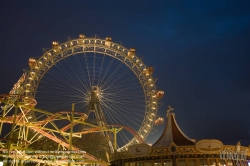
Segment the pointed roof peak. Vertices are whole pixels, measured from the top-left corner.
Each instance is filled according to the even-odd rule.
[[[174,114],[170,112],[174,110],[174,108],[173,108],[169,105],[167,111],[167,116],[172,114]]]
[[[194,141],[186,136],[179,127],[175,119],[175,115],[172,111],[175,109],[170,106],[168,106],[167,113],[167,122],[164,130],[161,136],[152,146],[155,147],[160,147],[169,146],[171,143],[172,142],[176,144],[177,146],[182,145],[194,145],[195,143]]]

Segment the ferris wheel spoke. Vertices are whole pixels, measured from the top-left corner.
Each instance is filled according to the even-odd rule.
[[[129,139],[127,135],[124,133],[126,132],[120,131],[118,137],[120,137],[123,141],[125,143],[129,141]],[[113,115],[109,113],[107,114],[109,118],[110,117],[113,119],[109,121],[112,122],[109,124],[117,124],[117,120],[112,116],[110,115]]]
[[[136,102],[132,105],[128,105],[132,103],[130,102],[123,102],[123,103],[113,100],[104,100],[106,101],[101,100],[102,103],[110,103],[112,105],[116,105],[123,106],[129,109],[133,109],[135,106],[134,105],[138,103]],[[140,106],[140,105],[136,105],[136,107]],[[142,111],[140,112],[142,112],[146,111],[144,110]],[[141,105],[143,108],[144,106]]]
[[[57,86],[46,82],[51,82],[49,81],[53,79],[51,78],[46,78],[48,79],[41,81],[46,83],[43,83],[47,85],[46,86],[47,88],[51,88],[55,89],[53,88],[57,89],[61,87],[62,86],[68,85],[66,86],[71,87],[73,87],[72,84],[71,84],[65,80],[58,80],[60,81],[54,80],[54,82],[59,82],[61,83],[57,85]],[[59,75],[58,77],[55,79],[59,79]],[[65,83],[65,85],[61,85],[64,83]],[[79,89],[74,89],[77,90]]]
[[[112,124],[122,124],[128,126],[132,128],[130,125],[130,123],[127,124],[126,120],[119,115],[120,116],[114,116],[114,113],[116,112],[113,111],[109,113],[109,111],[106,111],[106,113],[110,116],[108,116],[111,123]],[[108,108],[110,107],[106,105],[105,108],[106,106],[108,110],[111,110],[111,108]],[[110,119],[111,118],[113,119]]]
[[[101,100],[103,104],[104,103],[111,103],[113,105],[119,105],[125,107],[129,109],[134,109],[134,106],[132,106],[136,104],[138,106],[136,107],[141,106],[143,108],[142,111],[139,112],[143,112],[145,111],[144,108],[145,110],[145,105],[139,103],[143,103],[145,101],[136,100],[138,101],[131,101],[131,98],[121,98],[121,100],[128,100],[123,102],[122,103],[117,100],[118,99],[120,98],[117,97],[115,98],[105,98]]]
[[[140,87],[137,83],[131,83],[133,84],[129,83],[132,82],[136,79],[132,79],[128,78],[127,79],[119,82],[115,82],[115,80],[106,87],[102,88],[104,89],[112,91],[114,89],[115,91],[120,90],[122,90],[126,88],[127,89],[133,88],[137,88],[139,86],[141,89],[141,85]],[[113,85],[116,84],[116,86]]]
[[[109,118],[112,123],[113,121],[113,124],[116,124],[118,120],[121,121],[123,121],[123,119],[120,119],[119,118],[120,118],[119,116],[118,119],[117,118],[116,119],[114,115],[117,113],[112,111],[113,108],[112,108],[106,104],[103,103],[103,107],[105,107],[105,113],[109,114],[108,118]],[[113,113],[115,114],[111,114],[112,113]]]
[[[128,114],[128,110],[127,110],[123,108],[123,109],[117,106],[113,106],[111,111],[117,116],[120,116],[124,118],[124,117],[128,117],[131,121],[134,120],[136,120],[133,122],[137,124],[136,122],[140,121],[141,119],[138,118],[140,117],[136,117],[134,116],[138,113]],[[142,116],[141,118],[143,118]]]
[[[97,86],[99,86],[100,77],[102,73],[103,66],[104,64],[105,54],[103,54],[102,63],[101,64],[100,71],[97,82]]]
[[[85,60],[82,65],[80,64],[81,60],[82,59],[78,58],[80,56],[74,56],[76,62],[75,63],[79,69],[80,69],[82,70],[78,73],[81,75],[82,81],[82,85],[86,91],[89,91],[90,89],[89,85],[88,87],[89,83],[88,85],[87,80],[84,74],[82,73],[84,73],[84,69],[82,67],[83,64],[85,64]],[[81,55],[80,57],[82,57]]]
[[[90,72],[89,74],[90,70],[89,72],[88,62],[88,58],[86,54],[87,53],[84,53],[85,63],[87,69],[88,79],[90,87],[92,86],[91,82],[90,78],[91,80],[90,76]]]
[[[65,88],[65,86],[69,87],[80,92],[82,92],[80,88],[73,84],[72,83],[74,82],[69,82],[69,80],[67,80],[60,75],[62,74],[57,74],[57,77],[50,78],[48,77],[43,81],[46,86],[46,87],[50,88],[57,89],[61,87],[61,88]],[[56,82],[53,84],[51,84],[51,82]]]
[[[127,107],[127,104],[121,105],[122,104],[113,103],[115,104],[111,103],[114,105],[117,105],[118,110],[124,111],[124,113],[127,109],[127,113],[128,111],[130,115],[133,114],[133,115],[137,115],[138,114],[142,116],[140,117],[144,117],[140,114],[144,113],[144,111],[140,111],[138,108],[136,109],[133,107]]]
[[[129,70],[127,70],[123,71],[123,72],[118,74],[113,77],[116,79],[112,79],[110,78],[106,80],[105,81],[102,85],[101,87],[109,87],[114,85],[115,84],[120,85],[122,84],[117,84],[119,80],[119,78],[120,80],[122,76],[123,78],[128,71],[129,73]],[[114,72],[118,72],[117,71],[116,69],[113,73],[114,75]]]
[[[73,87],[77,90],[79,90],[81,86],[79,84],[76,80],[76,78],[79,78],[76,75],[75,69],[71,66],[73,65],[69,65],[69,62],[66,60],[64,60],[66,64],[68,64],[69,67],[72,71],[72,73],[69,73],[65,68],[61,67],[62,68],[58,69],[63,71],[63,76],[60,70],[59,72],[60,72],[60,74],[58,73],[57,77],[58,76],[60,76],[59,78],[61,79],[59,80],[58,81],[59,84],[62,80],[63,81],[67,82],[67,85]],[[65,79],[64,75],[68,76]]]
[[[93,66],[93,71],[92,84],[90,85],[94,85],[95,75],[95,66],[96,54],[94,53]]]
[[[117,117],[112,116],[112,113],[109,113],[109,111],[105,111],[107,110],[104,111],[108,114],[106,115],[111,118],[110,120],[110,124],[121,124],[119,123],[123,124],[125,123],[121,123],[122,121],[126,122],[122,119],[121,118],[119,122],[117,121]],[[122,138],[123,143],[125,143],[129,141],[130,140],[123,130],[119,132],[118,136],[121,140]],[[107,107],[108,106],[103,106],[106,108],[104,109],[109,109],[105,107]]]
[[[131,93],[123,93],[115,92],[117,93],[105,94],[104,92],[103,96],[104,96],[102,99],[103,101],[114,100],[119,102],[118,98],[119,99],[125,99],[124,103],[125,102],[129,102],[132,101],[132,103],[138,102],[139,105],[141,102],[145,102],[145,100],[143,99],[134,99],[132,98],[139,97],[137,94]],[[123,95],[128,95],[128,97],[123,97]]]
[[[109,63],[108,66],[107,70],[106,70],[101,79],[100,82],[99,81],[97,85],[100,86],[101,86],[101,85],[107,74],[114,60],[113,58]]]
[[[111,118],[113,114],[117,116],[114,116],[120,120],[120,121],[124,121],[123,122],[122,124],[126,124],[127,123],[123,120],[124,116],[128,118],[129,119],[135,119],[130,121],[133,121],[131,122],[137,125],[139,124],[134,123],[139,119],[133,118],[134,117],[130,115],[130,117],[127,112],[128,111],[116,111],[120,109],[121,110],[119,106],[113,105],[108,106],[107,104],[104,105],[108,108],[109,108],[107,112],[109,112],[109,111],[113,113],[109,115],[111,115]]]
[[[106,81],[101,84],[103,86],[105,86],[105,85],[110,83],[110,81],[114,81],[115,80],[111,80],[115,77],[115,75],[119,70],[122,66],[122,63],[121,63],[118,65],[117,66],[112,72],[113,73],[110,73],[109,77],[104,80]],[[120,74],[121,76],[121,73]]]
[[[53,93],[53,90],[55,90],[54,88],[50,88],[51,91],[42,93],[45,94],[51,95],[46,98],[52,98],[56,96],[61,97],[69,97],[73,96],[71,97],[84,98],[86,96],[88,95],[84,93],[85,94],[76,94],[71,91],[65,91],[65,88],[59,89],[57,89],[61,91],[56,94]],[[68,93],[65,93],[66,92]]]
[[[126,111],[118,111],[116,110],[119,108],[115,108],[113,109],[117,111],[118,112],[117,113],[114,111],[111,111],[114,113],[115,117],[119,117],[127,119],[127,118],[131,120],[129,121],[132,121],[132,124],[134,124],[138,126],[142,125],[141,124],[136,122],[141,121],[141,119],[140,119],[133,114],[127,114]],[[126,124],[129,122],[125,123]]]
[[[63,72],[67,72],[68,77],[72,79],[69,80],[73,80],[71,81],[75,84],[75,88],[76,86],[77,88],[82,89],[83,86],[85,88],[84,84],[80,78],[79,76],[79,72],[77,72],[75,68],[76,64],[75,66],[75,60],[73,65],[73,62],[65,60],[69,67],[72,71],[73,72],[72,74],[66,71],[69,71],[65,69],[67,68],[63,68],[63,67],[61,68],[65,71]],[[81,74],[81,71],[80,72]]]

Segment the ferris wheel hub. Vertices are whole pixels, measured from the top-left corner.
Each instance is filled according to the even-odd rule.
[[[88,96],[89,100],[88,101],[90,102],[99,103],[99,99],[100,99],[102,93],[101,92],[100,88],[97,86],[92,86],[91,88],[91,92],[89,94],[89,98]]]
[[[101,89],[97,86],[92,86],[91,88],[91,92],[94,93],[98,94],[100,90]]]

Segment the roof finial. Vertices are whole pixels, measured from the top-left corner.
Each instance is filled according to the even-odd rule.
[[[174,108],[172,108],[169,104],[167,111],[167,115],[169,115],[170,111],[174,110]]]

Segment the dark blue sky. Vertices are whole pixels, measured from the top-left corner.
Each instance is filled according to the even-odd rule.
[[[96,34],[102,38],[110,35],[115,42],[122,42],[126,48],[135,47],[138,55],[144,57],[144,62],[155,67],[154,76],[158,78],[157,87],[165,91],[165,96],[162,100],[164,105],[159,109],[159,115],[165,116],[168,104],[175,108],[176,118],[179,125],[188,136],[195,139],[212,138],[219,139],[225,143],[236,144],[239,139],[246,145],[250,144],[250,55],[250,1],[246,0],[194,1],[190,0],[184,1],[175,0],[157,1],[113,1],[109,0],[103,1],[74,1],[56,0],[52,1],[44,0],[36,0],[8,1],[0,1],[0,16],[1,20],[0,31],[0,48],[1,52],[0,71],[1,76],[0,93],[8,93],[22,74],[22,70],[28,67],[28,57],[38,57],[42,55],[42,48],[50,48],[52,41],[66,42],[68,36],[77,38],[80,33],[90,36]],[[161,133],[163,127],[157,127],[158,132],[155,136],[155,140]],[[153,137],[150,141],[154,142]]]

